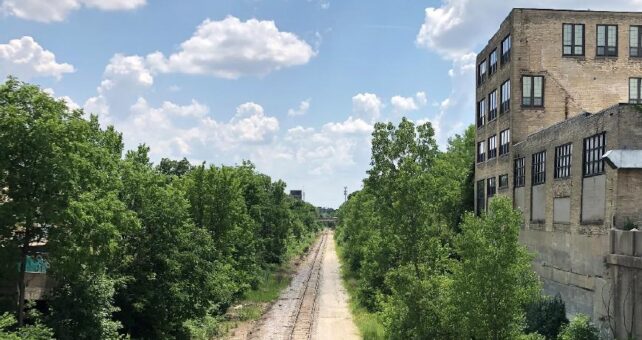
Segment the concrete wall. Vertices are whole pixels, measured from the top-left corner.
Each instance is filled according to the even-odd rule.
[[[608,298],[612,301],[612,308],[609,314],[610,325],[618,338],[624,339],[631,335],[642,337],[642,231],[629,231],[611,230],[611,254],[607,257],[614,283],[609,292]]]

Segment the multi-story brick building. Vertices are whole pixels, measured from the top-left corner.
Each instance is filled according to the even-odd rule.
[[[606,330],[623,337],[631,332],[642,338],[642,234],[618,229],[630,229],[642,223],[642,154],[635,151],[642,149],[642,114],[637,106],[618,103],[642,103],[642,13],[525,9],[514,9],[477,58],[476,122],[477,126],[477,162],[475,174],[476,211],[482,213],[492,195],[501,194],[513,197],[515,206],[524,212],[524,223],[520,238],[536,255],[534,267],[540,276],[547,294],[560,294],[566,303],[569,314],[581,312],[591,315]],[[609,150],[612,160],[607,163],[603,157]]]

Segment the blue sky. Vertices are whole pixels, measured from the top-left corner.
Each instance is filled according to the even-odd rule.
[[[170,157],[221,164],[235,164],[246,158],[254,162],[259,170],[286,181],[292,189],[304,188],[307,200],[316,205],[337,207],[343,201],[343,187],[358,191],[369,163],[369,134],[375,121],[397,121],[404,115],[418,122],[430,121],[436,126],[438,142],[443,146],[449,136],[462,131],[473,120],[474,52],[481,48],[513,6],[526,7],[530,3],[520,0],[368,1],[344,0],[243,0],[192,1],[112,0],[0,0],[0,75],[17,74],[21,79],[39,84],[53,95],[99,115],[103,124],[112,124],[124,134],[127,149],[145,141],[151,148],[153,158]],[[545,0],[538,5],[545,7],[605,9],[601,1]],[[641,9],[638,0],[613,0],[606,9]]]

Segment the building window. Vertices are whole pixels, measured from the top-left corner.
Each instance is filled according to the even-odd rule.
[[[504,174],[499,176],[499,188],[502,189],[508,188],[509,183],[509,179],[508,174]]]
[[[486,79],[487,75],[487,64],[486,60],[484,60],[478,65],[477,70],[478,68],[478,76],[477,80],[478,86],[484,83]]]
[[[477,181],[477,215],[479,216],[485,208],[485,180],[481,180]]]
[[[497,155],[497,138],[495,134],[488,139],[488,158],[489,160],[495,158]]]
[[[496,179],[495,177],[491,177],[487,179],[487,196],[488,198],[493,197],[496,193]]]
[[[525,186],[525,158],[524,157],[515,159],[514,164],[514,186],[517,187],[521,187]]]
[[[523,88],[522,97],[522,105],[525,107],[543,107],[543,98],[544,76],[523,76],[522,79]]]
[[[563,24],[563,56],[584,56],[584,24]]]
[[[597,56],[617,56],[617,48],[618,34],[616,25],[597,25],[597,48],[596,50]]]
[[[501,98],[500,113],[505,113],[509,111],[510,111],[510,92],[511,90],[510,79],[509,79],[501,85]]]
[[[542,151],[532,155],[532,186],[537,185],[545,183],[546,176],[546,151]]]
[[[642,57],[642,26],[631,26],[630,29],[629,36],[630,52],[630,56],[635,57]]]
[[[477,127],[481,127],[485,124],[486,110],[486,104],[485,99],[482,99],[479,103],[478,101],[477,110]]]
[[[509,62],[510,60],[511,46],[512,48],[511,36],[509,35],[502,41],[501,48],[501,61],[502,65]]]
[[[485,160],[485,142],[483,141],[479,142],[478,141],[477,150],[477,162],[484,162]]]
[[[642,84],[642,78],[630,78],[629,83],[629,102],[631,103],[638,104],[642,103],[642,96],[641,92]]]
[[[572,149],[572,145],[573,144],[569,143],[556,147],[555,152],[555,165],[554,178],[558,179],[561,178],[566,178],[570,177],[571,161]]]
[[[489,95],[489,111],[488,120],[491,121],[496,119],[497,115],[497,90],[493,90]]]
[[[584,177],[588,177],[603,174],[604,172],[604,162],[601,158],[605,152],[605,133],[603,132],[584,139],[584,155],[583,159],[584,161],[583,168]]]
[[[493,74],[497,71],[497,48],[490,53],[489,60],[489,76]]]
[[[500,141],[499,154],[500,156],[508,153],[509,152],[510,138],[510,131],[511,130],[507,129],[500,132]]]

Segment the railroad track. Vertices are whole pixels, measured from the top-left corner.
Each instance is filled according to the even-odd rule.
[[[293,319],[294,321],[289,337],[290,340],[295,340],[310,339],[312,334],[312,330],[314,323],[319,286],[321,279],[321,269],[327,236],[327,232],[324,232],[315,253],[311,269],[301,296],[299,300],[299,305],[296,310],[296,314]]]
[[[324,231],[319,240],[315,243],[289,286],[255,326],[245,339],[252,340],[297,340],[310,339],[313,330],[318,293],[321,279],[321,270],[328,232]]]

